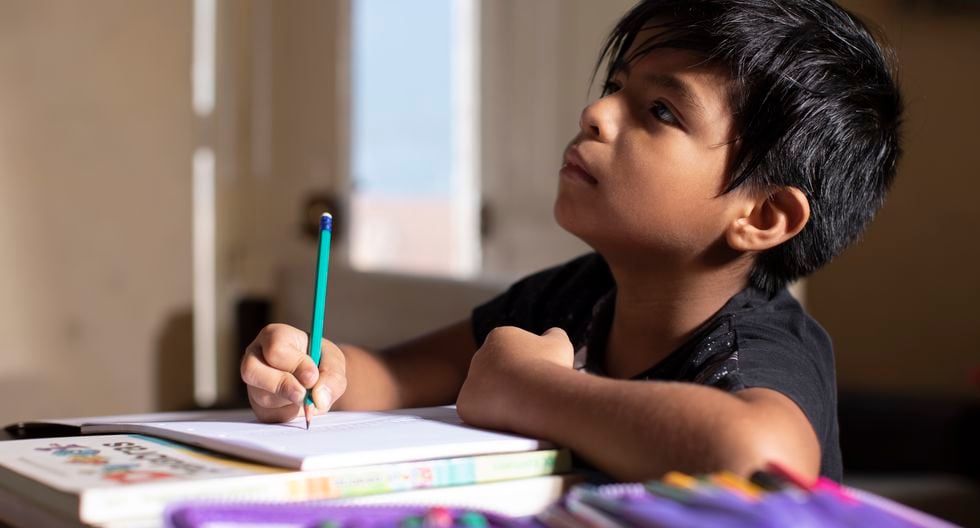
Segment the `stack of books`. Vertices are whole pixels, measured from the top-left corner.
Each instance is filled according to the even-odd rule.
[[[0,520],[18,526],[96,525],[107,526],[161,525],[166,506],[186,500],[227,500],[272,503],[318,500],[338,504],[376,503],[439,504],[494,510],[510,516],[530,515],[544,509],[574,483],[569,452],[539,440],[474,428],[462,423],[453,406],[380,412],[333,412],[316,418],[308,432],[302,418],[283,424],[258,424],[250,410],[107,417],[49,421],[47,425],[74,427],[83,435],[0,441]]]
[[[877,496],[821,479],[809,483],[776,465],[747,479],[728,473],[692,476],[672,472],[661,480],[631,484],[585,485],[572,470],[570,453],[540,440],[466,426],[453,406],[380,412],[332,412],[316,418],[308,432],[302,418],[283,424],[258,424],[250,410],[75,419],[47,422],[81,435],[0,441],[0,521],[17,526],[138,526],[209,527],[246,526],[366,528],[386,526],[445,526],[555,528],[721,526],[729,527],[866,526],[905,528],[951,528],[951,524]]]

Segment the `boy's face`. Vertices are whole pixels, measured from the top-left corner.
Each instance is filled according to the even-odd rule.
[[[740,205],[741,192],[724,193],[734,123],[728,101],[729,76],[716,68],[702,64],[703,60],[692,53],[671,49],[656,49],[615,74],[605,96],[585,107],[580,118],[580,131],[566,149],[554,211],[558,224],[602,252],[613,251],[673,258],[688,262],[719,241]],[[641,43],[652,35],[641,33],[635,41]]]

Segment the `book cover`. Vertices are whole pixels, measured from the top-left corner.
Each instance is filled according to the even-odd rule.
[[[0,492],[32,501],[38,508],[55,511],[64,517],[88,523],[103,523],[160,516],[167,505],[175,501],[191,499],[224,499],[266,501],[294,501],[353,497],[409,490],[463,485],[560,473],[571,468],[567,451],[549,450],[454,458],[316,471],[294,471],[250,463],[154,438],[137,435],[98,435],[0,442]]]

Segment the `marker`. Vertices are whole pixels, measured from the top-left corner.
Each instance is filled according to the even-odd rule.
[[[760,488],[768,492],[779,492],[788,488],[788,486],[784,480],[772,474],[762,470],[756,470],[750,477],[750,482],[751,482]]]
[[[825,492],[834,496],[842,502],[849,505],[855,505],[859,503],[846,489],[835,482],[821,475],[811,489],[812,492]]]
[[[815,481],[808,482],[806,478],[785,466],[777,462],[769,461],[764,469],[771,474],[795,486],[804,491],[809,491],[814,486]]]
[[[422,516],[416,515],[414,516],[410,516],[400,521],[399,528],[422,528],[424,520]]]
[[[315,280],[315,292],[313,310],[313,317],[309,342],[308,353],[315,365],[319,367],[324,320],[324,308],[326,296],[332,228],[332,216],[328,213],[322,213],[320,220],[320,232],[316,273]],[[308,389],[304,405],[307,431],[309,429],[315,405],[312,396],[312,392]]]
[[[692,490],[698,487],[698,483],[697,479],[689,475],[676,471],[671,471],[662,476],[662,482],[669,485],[682,489]]]
[[[729,471],[720,471],[709,476],[709,480],[713,483],[734,492],[742,495],[749,500],[756,501],[762,496],[764,490],[734,473]]]
[[[441,507],[433,507],[425,514],[422,524],[423,528],[452,528],[454,521],[452,514],[447,508]]]
[[[676,486],[665,484],[655,480],[651,480],[644,484],[646,490],[652,495],[672,500],[679,503],[686,504],[690,504],[693,499],[693,492],[686,488],[681,488]]]
[[[475,511],[468,511],[463,513],[459,518],[459,524],[467,528],[485,528],[489,527],[489,522],[483,514]]]

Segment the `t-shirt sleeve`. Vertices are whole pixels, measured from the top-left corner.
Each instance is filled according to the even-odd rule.
[[[591,316],[592,307],[598,294],[609,289],[611,280],[604,262],[597,254],[592,253],[577,258],[564,264],[535,273],[520,280],[502,294],[475,308],[471,315],[473,334],[478,346],[482,345],[487,335],[493,329],[500,326],[516,326],[531,332],[540,333],[553,326],[559,326],[566,330],[574,343],[579,332],[585,326],[584,322]]]
[[[514,284],[503,293],[474,309],[471,316],[474,337],[478,346],[481,346],[491,330],[499,326],[516,326],[527,329],[533,325],[535,312],[532,307],[537,304],[541,289],[548,281],[553,270],[546,270],[524,278]]]
[[[833,411],[836,406],[836,386],[833,354],[829,336],[817,323],[802,313],[773,316],[764,321],[754,321],[737,324],[738,362],[738,378],[744,388],[768,388],[781,393],[793,400],[803,411],[818,432],[828,430],[835,415]]]

